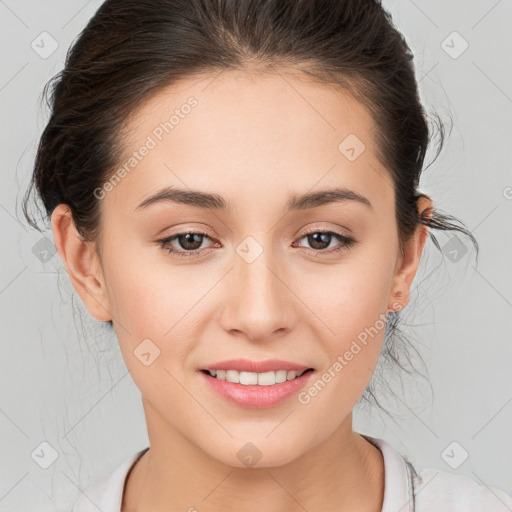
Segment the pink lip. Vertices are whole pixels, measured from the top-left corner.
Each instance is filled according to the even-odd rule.
[[[283,370],[300,372],[306,370],[311,367],[282,360],[275,359],[263,361],[253,361],[245,359],[233,359],[211,364],[201,369],[208,370],[231,370],[244,371],[258,373],[262,373],[270,371],[274,371]]]
[[[237,405],[248,408],[269,408],[279,404],[304,387],[306,383],[314,372],[307,372],[300,376],[292,380],[268,386],[248,385],[244,385],[223,380],[219,380],[203,372],[198,373],[204,379],[211,389],[224,398]]]

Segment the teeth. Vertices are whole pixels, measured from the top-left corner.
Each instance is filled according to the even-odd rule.
[[[247,372],[245,371],[239,372],[235,370],[208,370],[210,375],[220,380],[225,380],[229,382],[242,384],[243,385],[259,385],[266,386],[284,382],[288,380],[292,380],[302,375],[305,370],[299,372],[282,370],[265,372],[263,373]]]

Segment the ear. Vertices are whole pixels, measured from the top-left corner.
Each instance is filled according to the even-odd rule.
[[[100,260],[96,252],[94,243],[85,241],[77,231],[68,204],[59,204],[52,213],[51,222],[56,247],[67,271],[74,288],[79,295],[90,314],[97,320],[106,322],[112,319],[109,309],[109,303]]]
[[[389,300],[392,304],[387,306],[389,310],[396,311],[404,308],[408,303],[410,299],[410,288],[418,269],[425,243],[427,239],[429,228],[423,224],[418,224],[414,234],[409,241],[405,243],[404,252],[399,261],[393,281]],[[421,196],[417,202],[418,212],[425,218],[430,218],[433,207],[433,201],[427,196]]]

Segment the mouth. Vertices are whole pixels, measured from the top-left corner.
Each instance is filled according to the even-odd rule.
[[[282,360],[253,361],[245,359],[234,359],[215,363],[208,367],[199,369],[198,374],[211,392],[230,403],[244,408],[263,409],[277,406],[285,402],[298,392],[311,381],[312,375],[316,373],[314,368]]]
[[[260,372],[240,371],[232,369],[225,370],[223,369],[203,369],[200,371],[209,376],[218,380],[246,386],[272,386],[299,378],[306,373],[314,371],[313,368],[309,368],[299,371],[289,370],[283,369],[275,371]]]

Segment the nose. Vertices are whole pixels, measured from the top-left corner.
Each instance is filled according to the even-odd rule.
[[[225,331],[239,336],[244,335],[252,341],[265,341],[283,336],[290,331],[297,317],[295,309],[299,303],[293,291],[293,284],[290,270],[284,270],[285,265],[279,263],[271,249],[266,249],[261,245],[262,252],[252,262],[242,250],[233,255],[233,266],[224,283],[223,308],[221,319],[222,326]],[[252,244],[248,253],[257,249]]]

